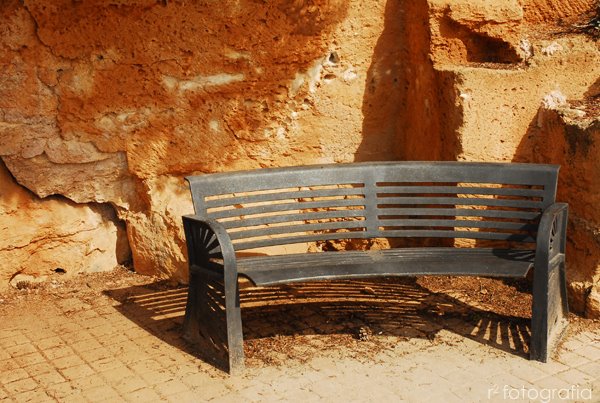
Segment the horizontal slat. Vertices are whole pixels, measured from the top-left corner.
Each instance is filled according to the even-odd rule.
[[[534,212],[484,209],[464,209],[442,208],[383,208],[378,210],[379,216],[453,216],[476,217],[496,218],[515,219],[532,220],[539,217],[540,213]]]
[[[234,246],[235,250],[251,249],[269,246],[311,242],[339,239],[363,239],[367,237],[368,233],[363,231],[354,231],[352,232],[323,234],[305,235],[260,240],[235,243]]]
[[[348,251],[272,256],[258,256],[238,260],[238,272],[248,277],[258,285],[285,283],[292,281],[299,281],[363,277],[388,275],[392,276],[445,275],[470,275],[524,277],[532,266],[534,259],[534,251],[527,250],[438,248],[410,248],[372,251]]]
[[[535,242],[535,239],[531,236],[527,234],[518,234],[495,232],[471,231],[430,230],[382,230],[380,232],[382,237],[388,237],[392,238],[396,237],[403,238],[407,237],[422,238],[454,238],[479,239],[513,241],[524,242]]]
[[[229,197],[206,201],[207,208],[211,208],[235,205],[240,204],[255,203],[282,200],[305,198],[343,196],[364,196],[363,191],[364,188],[338,188],[334,189],[325,189],[303,190],[280,192],[264,193]]]
[[[524,208],[542,208],[543,204],[540,202],[524,200],[499,199],[485,198],[463,198],[441,197],[388,197],[386,198],[378,198],[377,200],[378,206],[389,204],[394,205],[419,205],[423,204],[436,205],[466,205],[489,206],[501,207]]]
[[[450,227],[473,228],[482,228],[499,229],[528,231],[537,229],[537,226],[529,223],[505,222],[490,221],[470,220],[439,220],[417,219],[383,219],[378,222],[381,227]]]
[[[531,197],[544,197],[544,191],[540,189],[510,188],[478,187],[444,186],[420,186],[379,186],[375,189],[379,197],[380,194],[469,194],[492,195]]]
[[[364,182],[363,178],[373,178],[378,182],[399,182],[400,178],[404,182],[453,182],[488,183],[524,185],[547,185],[556,180],[558,166],[535,164],[503,163],[445,162],[366,162],[360,163],[314,165],[278,168],[265,168],[258,170],[241,171],[197,176],[190,176],[186,178],[192,186],[199,185],[198,190],[205,189],[206,194],[224,194],[223,189],[230,189],[234,192],[249,190],[257,183],[261,189],[283,188],[295,185],[304,186]],[[257,181],[257,175],[270,180]]]
[[[342,229],[348,229],[365,228],[367,222],[363,221],[339,221],[335,222],[325,222],[309,224],[268,227],[240,231],[230,232],[230,236],[232,240],[271,235],[301,233],[311,231],[318,231]],[[342,235],[348,233],[346,232],[339,234]]]
[[[543,190],[542,207],[546,207],[553,203],[556,191],[558,166],[533,164],[503,163],[437,162],[368,162],[362,163],[319,165],[265,169],[214,174],[188,177],[196,214],[207,216],[205,197],[237,193],[318,186],[356,185],[370,187],[378,183],[402,183],[408,185],[419,183],[436,184],[453,187],[453,183],[494,184],[515,186],[533,186]]]
[[[363,199],[341,199],[337,200],[329,200],[309,202],[299,202],[275,204],[243,208],[238,208],[209,212],[208,216],[212,218],[221,218],[245,215],[261,214],[275,212],[320,208],[344,207],[359,206],[364,206],[365,200]]]
[[[311,211],[295,214],[286,214],[266,216],[254,218],[230,220],[221,222],[226,229],[229,229],[243,227],[248,227],[267,224],[272,224],[288,222],[293,222],[337,218],[347,218],[354,217],[359,218],[364,217],[366,213],[365,210],[331,210],[329,211]]]
[[[514,261],[533,262],[535,251],[526,249],[465,248],[445,247],[414,247],[412,248],[400,248],[362,251],[355,250],[349,251],[337,251],[278,255],[262,256],[253,256],[242,258],[237,262],[242,266],[248,266],[247,271],[261,271],[282,266],[310,267],[317,264],[322,266],[364,263],[386,261],[397,262],[401,260],[423,260],[438,259],[442,262],[445,257],[451,256],[465,259],[469,258],[479,260],[484,256],[508,259]]]

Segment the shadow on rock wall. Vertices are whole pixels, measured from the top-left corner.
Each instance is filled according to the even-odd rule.
[[[592,316],[599,312],[591,312],[588,299],[592,286],[600,275],[600,217],[597,207],[600,202],[600,178],[596,173],[600,171],[600,150],[597,139],[600,132],[600,123],[597,118],[583,118],[579,112],[565,105],[554,109],[540,108],[532,121],[515,154],[514,162],[548,163],[560,165],[557,201],[569,203],[569,215],[567,253],[567,273],[570,290],[570,305],[572,310]],[[597,83],[587,93],[592,93]]]
[[[406,1],[390,1],[386,2],[384,29],[376,44],[368,71],[362,109],[364,117],[362,142],[356,153],[356,161],[381,160],[455,160],[461,151],[457,130],[462,122],[462,109],[456,99],[455,83],[457,78],[454,72],[434,69],[430,54],[431,43],[428,5],[426,0]]]

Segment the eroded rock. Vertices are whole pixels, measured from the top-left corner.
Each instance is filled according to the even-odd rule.
[[[61,268],[69,275],[78,273],[111,270],[128,259],[128,245],[122,241],[125,237],[124,226],[118,221],[112,208],[101,205],[77,205],[60,196],[41,200],[15,183],[3,164],[0,164],[0,250],[0,258],[2,262],[0,269],[0,288],[5,288],[15,275],[28,276],[25,280],[35,282],[38,278],[52,274],[57,268]]]

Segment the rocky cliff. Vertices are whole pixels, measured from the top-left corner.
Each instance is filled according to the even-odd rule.
[[[0,183],[0,221],[2,225],[0,288],[18,273],[44,277],[58,268],[69,273],[108,269],[131,260],[136,271],[186,281],[186,256],[179,216],[193,211],[183,176],[188,174],[311,163],[396,159],[523,161],[558,161],[549,154],[531,152],[530,136],[550,145],[566,136],[556,129],[547,141],[536,127],[540,105],[546,96],[556,90],[569,99],[583,99],[600,74],[598,44],[581,34],[572,33],[566,28],[593,7],[594,0],[420,0],[416,1],[260,0],[187,2],[140,0],[90,1],[58,0],[53,2],[8,0],[0,3]],[[582,257],[596,246],[576,247],[573,240],[570,248],[572,292],[578,302],[586,300],[591,285],[598,282],[598,266]],[[582,159],[569,172],[586,172],[595,168]],[[565,172],[560,186],[565,197],[574,185]],[[593,146],[585,158],[598,159]],[[585,230],[573,223],[574,234]],[[599,214],[582,207],[587,215]]]

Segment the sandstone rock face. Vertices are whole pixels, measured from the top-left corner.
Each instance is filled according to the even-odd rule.
[[[390,159],[413,160],[558,161],[565,156],[531,151],[538,124],[538,108],[546,95],[558,90],[568,99],[581,99],[600,75],[598,46],[580,35],[553,35],[558,21],[572,21],[594,6],[594,0],[490,0],[344,1],[340,0],[187,2],[144,0],[109,2],[9,0],[0,4],[0,157],[9,171],[3,179],[25,202],[15,211],[9,192],[0,194],[0,205],[13,206],[13,212],[1,218],[10,230],[0,255],[11,262],[0,269],[4,280],[23,270],[24,274],[44,274],[64,259],[55,257],[57,249],[70,254],[73,267],[67,272],[110,267],[126,260],[129,247],[137,271],[186,281],[186,256],[180,217],[193,211],[184,175],[272,166]],[[585,301],[598,272],[586,253],[595,247],[586,225],[599,222],[589,208],[595,201],[591,193],[576,193],[589,201],[573,208],[586,224],[579,227],[573,220],[572,232],[586,247],[570,246],[572,297]],[[590,161],[579,156],[570,171],[597,169]],[[561,178],[562,197],[568,195],[570,183]],[[32,217],[46,216],[45,224],[33,224]]]
[[[53,197],[41,200],[16,184],[4,166],[0,163],[0,234],[0,255],[2,259],[2,270],[0,270],[0,282],[5,288],[13,277],[19,274],[32,274],[36,276],[47,276],[58,270],[67,274],[111,270],[120,262],[127,260],[129,251],[124,227],[116,218],[113,210],[109,207],[98,204],[94,205],[77,205],[61,197]]]
[[[106,4],[101,2],[75,3],[66,0],[51,3],[40,1],[4,1],[0,7],[0,63],[3,73],[0,79],[0,156],[18,183],[42,199],[58,194],[82,206],[101,204],[111,207],[125,226],[136,270],[186,280],[186,261],[180,217],[193,211],[184,176],[188,174],[280,165],[392,158],[394,153],[377,143],[377,134],[362,151],[363,93],[368,73],[383,78],[372,86],[383,89],[393,79],[382,66],[371,69],[373,49],[384,24],[385,1],[368,4],[335,0],[303,2],[228,1],[205,4],[135,0]],[[384,114],[370,119],[387,137],[385,142],[393,142],[393,124]],[[375,101],[373,111],[388,103],[384,99]],[[17,272],[18,268],[6,267],[7,273]]]

